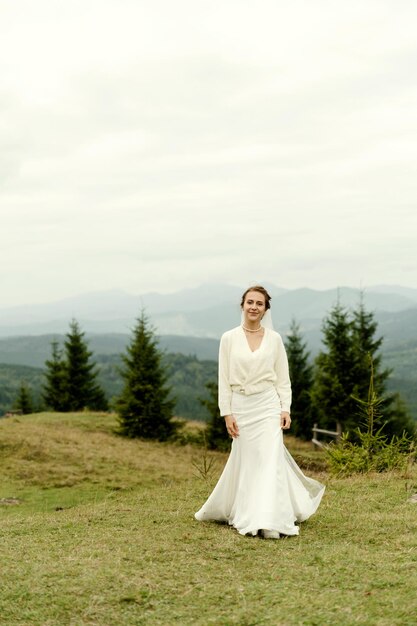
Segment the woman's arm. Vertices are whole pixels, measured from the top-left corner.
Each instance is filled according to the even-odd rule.
[[[218,402],[221,416],[231,415],[231,399],[232,393],[229,378],[229,339],[227,335],[223,335],[220,342],[219,353],[218,378]]]
[[[230,348],[229,343],[230,339],[227,335],[223,335],[220,342],[219,355],[219,376],[218,387],[219,391],[218,395],[220,414],[224,417],[227,430],[231,437],[237,437],[239,433],[237,423],[234,417],[231,413],[231,400],[232,394],[229,376],[229,354]]]
[[[275,368],[277,379],[276,387],[281,403],[281,424],[282,428],[287,429],[290,427],[291,420],[290,415],[290,409],[292,396],[287,355],[284,344],[281,337],[279,337],[277,348],[277,355],[275,363]]]

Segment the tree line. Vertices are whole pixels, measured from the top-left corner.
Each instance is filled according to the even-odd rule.
[[[338,421],[344,431],[353,430],[358,424],[357,398],[366,398],[369,381],[369,355],[373,361],[375,390],[382,399],[380,423],[386,423],[387,434],[413,433],[415,428],[398,394],[386,393],[386,382],[391,371],[383,367],[379,350],[383,339],[376,337],[377,325],[373,314],[365,310],[362,299],[355,311],[348,311],[338,301],[324,320],[322,327],[324,348],[312,362],[297,321],[293,321],[290,332],[285,340],[293,389],[292,418],[292,434],[305,439],[311,439],[313,423],[318,422],[321,428],[334,428]],[[118,374],[123,382],[123,389],[110,405],[118,414],[120,433],[130,437],[141,437],[165,440],[174,435],[179,426],[173,415],[175,403],[171,387],[167,384],[168,373],[154,333],[143,310],[133,331],[131,342],[122,356]],[[43,399],[47,407],[55,411],[105,410],[109,408],[104,392],[97,381],[97,369],[78,323],[73,319],[62,349],[57,342],[52,342],[52,353],[46,364]],[[199,399],[210,415],[206,436],[209,447],[227,448],[229,444],[224,426],[224,420],[220,417],[217,405],[217,382],[213,379],[206,387],[206,397]],[[30,396],[22,384],[18,405],[25,412],[30,412]]]
[[[140,437],[157,439],[163,441],[172,437],[179,425],[173,415],[175,400],[167,383],[167,372],[162,363],[162,354],[158,349],[155,335],[143,310],[133,331],[132,339],[122,358],[122,364],[118,372],[124,382],[122,393],[112,401],[112,407],[118,414],[120,434],[130,437]],[[45,363],[45,380],[42,391],[42,400],[47,408],[59,412],[72,412],[84,410],[104,411],[110,408],[104,392],[97,380],[98,370],[77,320],[72,320],[62,349],[57,341],[52,342],[51,356]],[[25,414],[34,411],[29,388],[22,382],[15,407]]]

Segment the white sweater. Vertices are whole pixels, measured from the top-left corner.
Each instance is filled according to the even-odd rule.
[[[243,328],[239,326],[224,333],[220,341],[219,358],[219,408],[222,416],[231,415],[231,404],[232,390],[248,395],[260,392],[273,385],[276,389],[281,403],[281,411],[290,411],[291,399],[291,386],[286,352],[281,336],[271,329],[265,328],[264,335],[260,347],[252,353]]]

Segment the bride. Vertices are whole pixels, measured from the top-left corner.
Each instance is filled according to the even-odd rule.
[[[290,428],[291,387],[286,352],[281,336],[273,330],[270,312],[270,296],[264,287],[256,285],[246,290],[242,297],[242,324],[223,334],[220,344],[219,359],[219,407],[229,434],[233,439],[231,452],[220,479],[206,502],[194,516],[198,521],[214,520],[227,522],[241,534],[259,535],[269,539],[277,539],[282,535],[298,535],[299,527],[295,524],[309,518],[318,508],[325,488],[322,484],[304,475],[284,446],[282,429]]]

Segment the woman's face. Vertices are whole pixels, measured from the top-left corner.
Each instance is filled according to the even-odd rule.
[[[260,324],[262,318],[265,312],[265,298],[263,294],[259,292],[255,291],[251,291],[246,294],[245,300],[243,306],[243,310],[246,323],[250,322],[253,324],[258,323]]]

